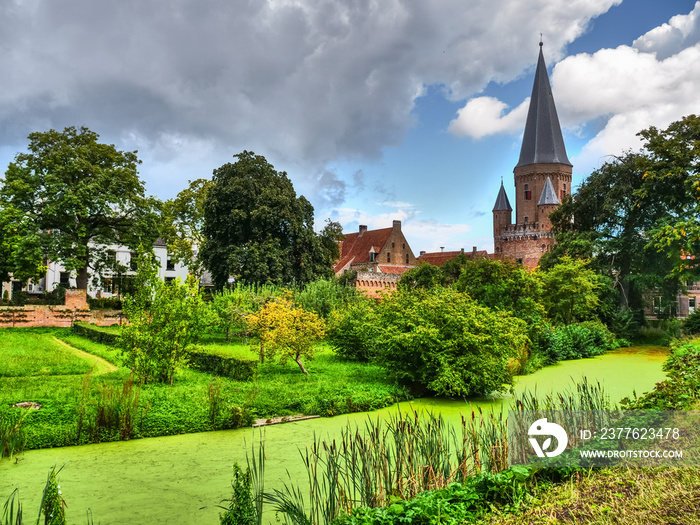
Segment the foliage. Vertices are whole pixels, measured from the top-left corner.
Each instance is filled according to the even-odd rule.
[[[227,509],[220,517],[220,523],[223,525],[258,525],[257,513],[252,494],[250,468],[243,472],[237,462],[233,467],[232,496]]]
[[[40,513],[37,525],[43,513],[44,519],[43,521],[44,525],[66,525],[65,509],[66,505],[64,500],[56,477],[63,467],[57,471],[54,465],[49,471],[40,506]]]
[[[282,289],[277,286],[268,284],[262,285],[248,285],[240,283],[231,288],[226,288],[212,295],[211,307],[215,316],[215,323],[219,331],[225,333],[227,341],[230,340],[231,335],[236,332],[247,332],[247,316],[257,312],[268,301],[281,293]]]
[[[670,354],[663,367],[667,377],[664,381],[658,382],[653,390],[638,398],[622,400],[627,409],[685,410],[697,408],[697,404],[700,400],[700,340],[696,339],[685,342],[676,342],[672,345]]]
[[[696,334],[700,333],[700,309],[696,308],[691,314],[687,316],[683,322],[682,327],[683,333],[689,335]]]
[[[88,296],[87,299],[88,304],[91,310],[122,310],[122,302],[121,298],[117,297],[107,297],[95,298]]]
[[[256,378],[258,374],[258,363],[257,361],[213,354],[205,351],[190,351],[188,359],[188,367],[218,376],[225,377],[239,381],[250,381]]]
[[[524,355],[528,346],[525,323],[508,313],[495,311],[479,305],[469,297],[451,288],[439,288],[432,290],[407,293],[398,292],[381,302],[378,308],[379,328],[374,344],[377,350],[377,362],[402,383],[410,385],[416,391],[426,389],[439,395],[464,396],[501,391],[513,382],[513,376],[507,365],[510,360]]]
[[[439,415],[413,412],[393,414],[386,418],[367,421],[363,428],[348,422],[341,432],[340,438],[326,441],[318,438],[301,454],[308,475],[308,501],[299,486],[291,482],[284,484],[283,490],[273,489],[265,493],[264,498],[278,512],[282,512],[287,523],[317,525],[330,523],[355,506],[378,507],[414,497],[424,490],[451,487],[456,484],[473,482],[494,493],[493,486],[487,488],[483,477],[472,478],[475,474],[501,471],[507,466],[507,439],[506,422],[502,414],[473,414],[462,418],[460,427],[450,424]],[[262,444],[258,457],[264,457],[264,448]],[[500,489],[499,494],[514,492]],[[260,470],[260,464],[255,464],[255,470]]]
[[[344,285],[339,282],[337,278],[334,277],[329,279],[319,279],[306,284],[295,295],[295,301],[303,308],[308,311],[313,312],[324,319],[328,319],[333,312],[343,310],[353,303],[358,300],[359,292],[353,287]]]
[[[379,333],[378,318],[375,308],[376,304],[372,299],[362,296],[344,309],[335,311],[329,320],[327,340],[339,356],[360,361],[368,361],[375,356],[375,344]]]
[[[201,249],[201,260],[210,271],[216,287],[221,289],[232,276],[236,282],[289,284],[309,282],[319,277],[332,275],[332,265],[339,255],[335,242],[327,242],[313,231],[313,207],[305,197],[298,197],[285,172],[279,172],[261,156],[245,151],[237,155],[236,163],[227,163],[214,171],[213,185],[207,194],[204,204],[204,220],[202,232],[205,239]],[[337,228],[326,228],[324,235],[334,237]]]
[[[0,458],[8,457],[11,459],[16,454],[23,451],[27,441],[24,429],[24,421],[28,413],[27,409],[5,409],[0,411]]]
[[[529,272],[521,266],[510,260],[500,261],[486,259],[468,260],[465,256],[461,262],[459,256],[452,268],[443,266],[443,270],[454,276],[457,269],[461,269],[454,286],[457,290],[467,293],[482,306],[512,313],[527,324],[527,334],[531,343],[531,352],[535,353],[545,346],[549,327],[542,304],[543,286],[538,273]]]
[[[426,262],[422,262],[417,266],[403,273],[397,283],[397,289],[404,290],[427,289],[432,289],[442,284],[442,275],[440,267],[430,264]]]
[[[322,318],[312,312],[308,312],[293,303],[289,295],[273,299],[263,306],[259,312],[248,317],[248,322],[251,329],[257,334],[259,341],[256,345],[261,356],[270,357],[278,357],[280,364],[285,364],[290,357],[300,368],[304,374],[309,375],[302,362],[301,356],[311,360],[314,356],[314,343],[325,335],[325,324]]]
[[[74,322],[71,328],[71,330],[80,336],[95,342],[107,345],[115,345],[119,337],[119,332],[110,331],[98,326],[81,322]]]
[[[146,257],[140,257],[136,279],[138,284],[136,295],[125,297],[123,311],[129,322],[122,329],[118,344],[123,350],[125,364],[133,369],[136,374],[144,380],[150,378],[160,382],[169,382],[172,387],[175,370],[186,363],[188,352],[195,348],[208,323],[206,306],[199,292],[197,281],[190,275],[183,284],[179,278],[168,284],[158,278],[156,266]]]
[[[145,187],[137,172],[139,161],[135,152],[120,152],[114,146],[98,143],[99,135],[86,128],[67,127],[63,132],[53,131],[30,133],[29,138],[28,153],[18,153],[6,172],[0,194],[4,209],[2,213],[3,230],[11,232],[10,239],[3,240],[3,245],[13,259],[13,270],[21,280],[39,275],[38,266],[44,258],[61,262],[67,271],[77,272],[77,287],[83,289],[87,287],[88,268],[97,266],[104,249],[99,245],[120,244],[135,248],[142,244],[150,247],[158,235],[155,210],[158,202],[145,196]]]
[[[602,354],[607,351],[618,347],[614,335],[601,323],[597,321],[557,326],[551,333],[547,352],[552,362],[563,360],[586,358]]]
[[[213,184],[211,180],[205,179],[189,180],[189,187],[178,193],[175,199],[166,200],[162,205],[161,226],[161,235],[168,248],[168,253],[174,262],[180,262],[188,268],[189,273],[200,279],[203,272],[203,268],[199,251],[204,242],[202,231],[204,220],[204,205],[208,192]]]
[[[549,316],[554,322],[568,324],[577,321],[583,321],[595,318],[597,308],[600,302],[597,292],[600,286],[598,277],[593,270],[588,269],[588,261],[574,260],[566,256],[561,259],[561,262],[542,274],[544,285],[543,302]]]
[[[667,276],[676,280],[698,278],[698,256],[700,252],[700,117],[690,114],[661,131],[653,126],[637,134],[643,138],[645,151],[641,164],[644,184],[636,193],[643,208],[661,209],[664,213],[648,232],[650,246],[665,256],[672,269]]]

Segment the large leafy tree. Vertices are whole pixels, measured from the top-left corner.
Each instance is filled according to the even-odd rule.
[[[31,268],[29,255],[38,256],[38,245],[45,258],[62,262],[67,270],[77,272],[77,288],[87,289],[89,270],[107,259],[104,246],[110,244],[121,244],[135,249],[142,244],[150,246],[157,236],[156,199],[146,197],[144,185],[137,172],[139,161],[135,152],[121,152],[112,145],[98,143],[99,135],[86,128],[67,127],[61,132],[54,130],[29,134],[28,153],[18,153],[6,172],[0,190],[0,199],[3,203],[4,229],[10,239],[3,242],[14,261],[11,270],[19,278],[36,276],[40,272],[41,256],[34,259],[35,268]]]
[[[205,239],[201,252],[202,262],[209,269],[216,287],[223,288],[231,275],[237,282],[252,283],[305,283],[320,277],[332,276],[332,263],[338,257],[337,245],[324,239],[337,233],[333,225],[327,226],[322,237],[313,231],[313,207],[305,197],[297,196],[292,184],[285,172],[278,172],[264,157],[245,151],[235,156],[236,163],[227,163],[214,171],[213,184],[205,198],[203,233]]]
[[[644,182],[637,194],[644,209],[660,209],[663,213],[648,232],[649,246],[663,254],[672,268],[670,275],[676,279],[693,280],[700,277],[700,116],[690,115],[674,123],[664,130],[651,127],[638,134],[645,140],[645,154],[641,166]]]
[[[202,230],[204,221],[204,205],[207,194],[213,183],[207,179],[199,179],[189,182],[189,186],[180,192],[175,199],[171,199],[164,202],[162,208],[162,225],[161,229],[162,237],[168,247],[168,253],[174,262],[180,262],[187,266],[190,274],[200,279],[203,270],[199,250],[204,242]]]

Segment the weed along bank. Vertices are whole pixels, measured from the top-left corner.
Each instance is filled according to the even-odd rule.
[[[308,485],[307,475],[301,455],[308,454],[315,441],[340,442],[348,424],[361,430],[370,421],[383,421],[416,410],[422,419],[430,414],[442,417],[447,424],[459,430],[462,415],[470,416],[473,409],[479,417],[501,417],[502,411],[507,409],[510,397],[467,401],[427,398],[406,401],[375,411],[278,424],[257,429],[245,428],[76,446],[27,451],[0,463],[0,476],[7,487],[18,487],[26,509],[38,508],[48,468],[56,464],[65,466],[59,475],[62,494],[69,506],[67,510],[78,515],[80,509],[91,509],[96,521],[103,523],[217,523],[221,509],[216,505],[230,496],[233,463],[246,464],[246,458],[263,440],[265,448],[265,477],[267,489],[283,490],[284,484],[296,483],[301,487]],[[516,386],[516,396],[526,392],[548,393],[569,392],[575,387],[571,381],[586,377],[591,384],[599,380],[614,401],[652,388],[664,376],[661,367],[666,355],[661,352],[628,349],[589,359],[563,362],[530,375],[519,377]],[[203,383],[191,384],[190,392],[179,390],[175,397],[181,400],[208,386]],[[274,511],[267,510],[264,523],[275,523]],[[620,383],[619,369],[625,369],[630,382]],[[283,376],[276,375],[274,380],[277,384],[292,373],[291,365]],[[149,398],[155,410],[157,397],[167,395],[163,392]],[[310,368],[311,376],[323,373],[321,368]],[[145,388],[140,398],[147,398]]]

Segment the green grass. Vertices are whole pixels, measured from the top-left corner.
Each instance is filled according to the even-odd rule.
[[[54,339],[57,332],[55,330],[27,331],[23,329],[4,328],[0,332],[0,377],[39,376],[46,376],[76,374],[84,374],[90,370],[91,364]]]
[[[323,343],[317,349],[316,360],[304,361],[311,375],[305,376],[293,362],[281,365],[272,361],[261,365],[259,377],[254,382],[240,382],[185,368],[176,373],[174,386],[146,383],[138,391],[138,407],[134,413],[137,421],[130,437],[147,437],[205,431],[240,426],[240,411],[233,407],[244,407],[248,420],[301,413],[327,416],[382,408],[406,397],[403,391],[388,381],[379,367],[341,360]],[[9,408],[15,403],[32,401],[42,405],[41,410],[30,412],[25,420],[28,448],[42,448],[119,439],[119,428],[95,430],[98,419],[122,409],[121,393],[132,372],[121,366],[120,351],[110,346],[94,342],[61,328],[45,329],[18,328],[0,330],[0,370],[13,368],[12,376],[0,374],[0,417],[22,409]],[[229,343],[210,336],[205,346],[206,351],[255,360],[256,355],[245,341],[235,340]],[[55,337],[78,350],[101,358],[119,368],[106,374],[104,364],[93,369],[90,362],[59,342]],[[78,420],[94,428],[89,432],[78,433]],[[213,417],[211,409],[213,401],[218,404]]]

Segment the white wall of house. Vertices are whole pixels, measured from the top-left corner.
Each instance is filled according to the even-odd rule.
[[[51,292],[62,283],[71,287],[76,287],[76,275],[68,273],[60,262],[49,262],[46,276],[38,282],[30,282],[24,290],[30,293],[36,293]],[[173,280],[178,277],[184,281],[188,274],[188,269],[181,264],[172,262],[168,256],[167,247],[160,245],[155,245],[153,249],[159,265],[158,276],[166,282]],[[117,262],[128,269],[125,275],[130,276],[136,273],[131,264],[133,252],[125,246],[111,245],[105,248],[114,253]],[[92,297],[110,297],[114,295],[111,290],[106,287],[92,285],[93,274],[88,276],[88,294]]]

